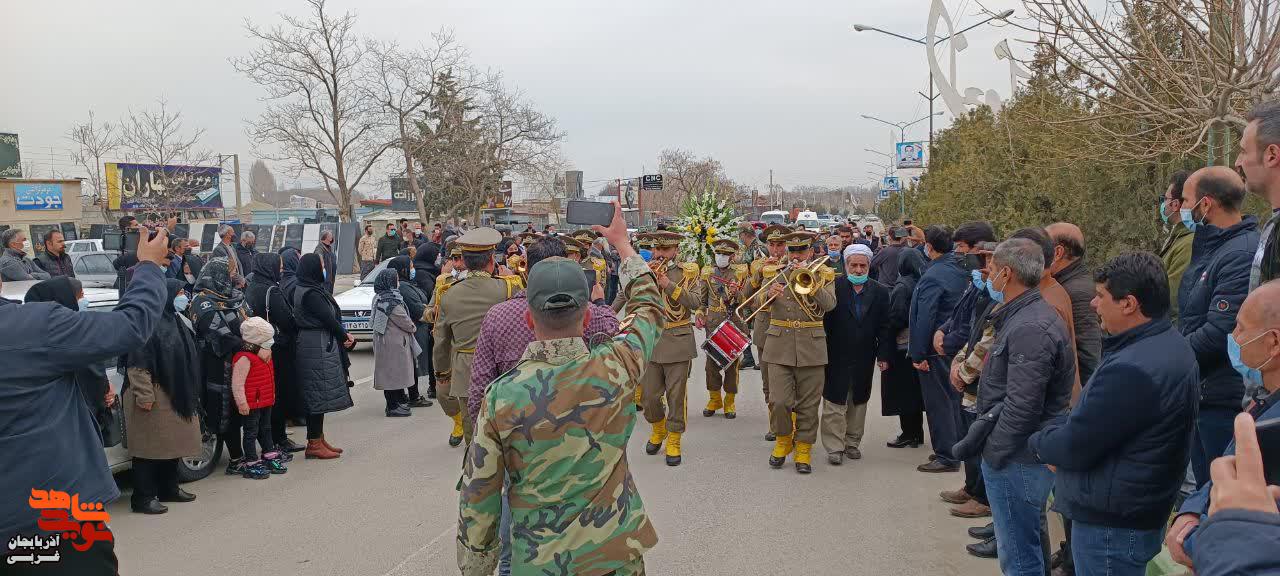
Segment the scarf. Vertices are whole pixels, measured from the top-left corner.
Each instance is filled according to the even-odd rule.
[[[77,299],[77,288],[73,285],[71,277],[61,276],[41,281],[31,286],[24,298],[25,302],[53,302],[61,305],[73,311],[79,311]]]
[[[229,270],[229,259],[220,256],[212,259],[203,267],[194,287],[197,293],[192,303],[197,315],[203,315],[215,310],[235,310],[240,309],[244,306],[243,293],[233,285]]]
[[[164,304],[165,308],[152,336],[143,347],[128,353],[127,366],[143,369],[150,373],[154,384],[163,389],[168,396],[175,412],[185,419],[189,419],[196,413],[197,389],[201,383],[199,353],[192,330],[174,310],[173,300],[186,283],[175,279],[166,280],[167,297]]]
[[[385,334],[389,317],[397,306],[404,306],[404,301],[399,289],[399,283],[397,271],[389,269],[383,269],[374,281],[375,296],[373,304],[373,310],[372,327],[375,333],[380,335]]]
[[[279,252],[283,265],[283,271],[280,277],[280,287],[287,301],[292,302],[293,291],[297,283],[296,273],[299,263],[300,256],[297,248],[287,246],[280,249]]]
[[[387,268],[393,270],[397,275],[401,281],[410,281],[410,271],[413,267],[411,261],[407,256],[402,255],[389,259]]]

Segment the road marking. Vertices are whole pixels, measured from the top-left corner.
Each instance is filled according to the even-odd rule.
[[[412,560],[435,545],[445,537],[455,533],[456,526],[450,526],[443,531],[427,543],[411,554],[382,576],[388,576],[397,572]],[[428,554],[424,561],[430,559],[430,554]]]

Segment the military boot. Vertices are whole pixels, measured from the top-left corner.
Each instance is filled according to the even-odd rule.
[[[710,390],[709,393],[710,397],[705,409],[703,410],[702,414],[706,417],[712,417],[717,411],[723,407],[723,403],[721,397],[721,392],[718,390]]]
[[[810,459],[812,444],[803,442],[795,442],[796,455],[794,461],[797,472],[803,474],[807,474],[811,473],[811,468]]]
[[[646,453],[650,455],[656,455],[661,448],[664,441],[668,436],[665,419],[652,424],[652,433],[645,447]]]
[[[460,445],[463,440],[464,432],[462,416],[460,412],[457,414],[453,414],[452,419],[454,424],[448,442],[451,447],[456,447]]]
[[[681,462],[681,441],[682,433],[676,432],[670,432],[667,437],[666,442],[666,464],[669,466],[678,466]]]
[[[736,394],[726,392],[724,402],[724,417],[727,419],[732,419],[736,418]]]
[[[774,468],[781,468],[785,461],[788,454],[790,454],[794,447],[792,442],[793,438],[791,435],[778,435],[775,444],[769,460],[769,465]]]

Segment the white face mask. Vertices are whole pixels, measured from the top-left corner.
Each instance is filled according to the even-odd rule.
[[[456,269],[454,269],[450,271],[450,273],[451,277],[455,279],[459,277],[461,272]]]
[[[269,349],[273,348],[274,344],[274,339],[270,339],[260,345],[260,348]]]
[[[715,259],[717,267],[721,268],[725,268],[730,264],[731,260],[731,255],[725,254],[716,254]]]

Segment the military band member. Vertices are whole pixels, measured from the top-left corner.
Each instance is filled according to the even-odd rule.
[[[641,380],[643,411],[645,418],[652,426],[652,432],[645,450],[649,455],[657,454],[666,443],[666,462],[670,467],[681,464],[681,440],[686,428],[687,406],[687,381],[697,352],[692,322],[694,311],[701,305],[701,288],[696,264],[677,262],[682,235],[667,230],[641,235],[653,243],[653,255],[648,264],[654,272],[663,295],[664,319],[663,334]],[[614,306],[625,305],[626,296],[621,292]]]
[[[703,298],[698,321],[704,328],[709,339],[720,324],[733,317],[734,308],[750,295],[750,278],[748,264],[733,263],[738,250],[738,243],[729,239],[721,239],[714,242],[715,264],[703,268],[701,277]],[[725,419],[736,418],[736,397],[738,390],[740,358],[722,370],[709,356],[705,361],[706,383],[710,398],[702,414],[707,417],[712,416],[723,407]],[[723,388],[723,401],[720,395]]]
[[[571,233],[570,237],[577,241],[580,245],[581,249],[581,261],[584,271],[594,271],[594,276],[596,280],[596,284],[603,288],[607,274],[607,264],[604,258],[591,255],[591,249],[593,244],[599,235],[591,230],[583,229]]]
[[[472,424],[466,416],[467,397],[471,363],[483,319],[489,308],[508,299],[521,288],[520,278],[513,276],[494,277],[496,266],[493,250],[502,237],[493,228],[475,228],[455,240],[455,246],[460,252],[466,272],[438,297],[434,327],[433,365],[436,371],[437,393],[444,411],[454,420],[454,431],[449,440],[451,446],[458,446],[457,433],[460,427],[463,435],[469,441],[472,434]]]
[[[810,458],[812,445],[817,439],[820,400],[825,378],[824,369],[827,362],[826,337],[822,316],[835,306],[834,273],[829,267],[805,268],[813,259],[814,234],[809,232],[794,232],[784,237],[791,269],[784,272],[785,284],[780,281],[771,285],[766,294],[774,299],[769,308],[769,322],[763,359],[767,364],[770,380],[771,429],[777,438],[769,462],[772,467],[780,468],[794,448],[796,470],[804,475],[811,472]],[[795,411],[794,429],[791,415]]]
[[[766,241],[767,253],[765,257],[753,259],[750,266],[752,290],[756,290],[780,271],[786,260],[786,245],[783,238],[792,231],[782,224],[773,224],[762,231],[762,236]],[[769,321],[769,313],[767,309],[759,312],[753,320],[752,339],[758,350],[758,364],[761,371],[764,396],[771,412],[772,408],[770,401],[770,380],[764,355]],[[765,435],[766,441],[772,442],[777,439],[770,425],[770,429]]]

